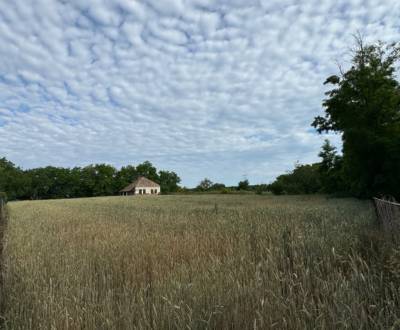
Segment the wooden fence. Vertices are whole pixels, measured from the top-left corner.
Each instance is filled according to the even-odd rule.
[[[374,198],[374,203],[377,216],[379,222],[385,231],[389,233],[395,232],[400,230],[400,203],[396,202],[393,198],[388,199],[384,199]]]

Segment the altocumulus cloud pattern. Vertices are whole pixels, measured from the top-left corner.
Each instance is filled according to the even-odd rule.
[[[127,0],[34,0],[1,1],[0,8],[0,154],[26,168],[45,165],[72,166],[104,161],[117,166],[149,160],[160,167],[177,171],[186,185],[194,185],[204,176],[228,183],[236,183],[245,173],[252,183],[268,181],[278,174],[291,168],[296,160],[303,162],[315,161],[322,139],[309,127],[313,117],[321,113],[321,102],[324,96],[323,80],[329,75],[337,72],[336,61],[346,58],[353,40],[351,35],[359,31],[369,41],[391,41],[399,39],[399,0],[150,0],[145,1]],[[337,143],[340,137],[332,137]]]

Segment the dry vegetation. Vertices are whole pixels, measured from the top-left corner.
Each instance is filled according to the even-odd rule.
[[[400,327],[399,250],[388,250],[372,228],[374,214],[370,203],[347,199],[327,199],[320,197],[211,196],[195,196],[124,197],[9,203],[10,218],[6,235],[3,302],[5,306],[6,329],[239,329],[258,329],[355,328],[359,329]]]

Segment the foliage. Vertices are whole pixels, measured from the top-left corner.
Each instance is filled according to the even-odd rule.
[[[266,184],[259,184],[254,186],[254,191],[255,189],[256,194],[261,195],[265,192],[266,192],[270,189],[268,189],[268,185]]]
[[[82,186],[87,196],[102,196],[113,195],[117,191],[116,186],[116,170],[113,166],[105,164],[97,164],[95,165],[91,165],[84,167],[81,171]]]
[[[74,187],[80,182],[73,180],[70,169],[52,167],[48,165],[48,167],[29,170],[24,173],[29,177],[30,185],[29,189],[30,191],[30,196],[32,199],[45,198],[66,198],[74,195]]]
[[[205,191],[210,190],[211,186],[212,188],[213,183],[210,179],[206,178],[202,180],[196,188],[196,190],[201,191]]]
[[[320,175],[319,164],[306,165],[296,164],[294,170],[286,174],[281,175],[277,177],[275,181],[268,186],[268,189],[273,193],[277,195],[286,194],[313,194],[317,193],[321,191],[321,180]]]
[[[177,191],[180,180],[179,176],[175,172],[165,171],[159,171],[148,161],[138,165],[137,167],[130,165],[123,167],[119,170],[112,166],[107,164],[96,164],[87,166],[82,168],[78,167],[72,168],[47,167],[32,169],[24,171],[2,157],[0,160],[0,191],[6,192],[10,200],[21,199],[43,199],[104,196],[117,194],[121,189],[136,179],[140,175],[144,176],[160,184],[162,192],[168,193]]]
[[[4,192],[0,192],[0,200],[4,200],[2,201],[7,202],[7,194]]]
[[[245,180],[239,182],[238,185],[238,190],[248,190],[249,188],[249,182],[246,178]]]
[[[0,158],[0,191],[7,193],[8,199],[12,200],[22,195],[22,196],[26,194],[27,190],[27,185],[29,185],[29,179],[20,168],[16,167],[13,163],[4,158]]]
[[[181,180],[175,172],[165,171],[160,171],[159,174],[159,185],[160,183],[162,193],[170,193],[177,192],[179,188],[178,184],[179,184]]]
[[[221,191],[226,190],[226,188],[225,184],[221,183],[213,183],[211,187],[210,186],[210,190],[217,191]]]
[[[345,183],[343,179],[343,170],[342,166],[343,162],[343,158],[337,155],[336,151],[336,147],[332,146],[329,141],[326,139],[318,156],[322,159],[319,165],[319,169],[322,188],[322,191],[326,193],[344,193],[347,189]]]
[[[129,165],[128,166],[124,166],[117,172],[116,179],[118,190],[122,189],[132,182],[138,177],[138,173],[135,166]]]
[[[157,169],[153,166],[151,162],[147,161],[143,162],[145,163],[140,164],[136,167],[137,175],[139,176],[143,176],[151,180],[158,182],[159,180],[159,176],[157,172]]]
[[[343,173],[342,178],[351,193],[360,197],[365,197],[382,194],[400,197],[400,89],[395,70],[399,57],[399,48],[394,44],[386,46],[381,43],[374,45],[364,45],[361,39],[358,39],[357,47],[354,53],[351,68],[339,76],[335,75],[328,78],[324,84],[334,85],[331,90],[327,92],[327,98],[324,102],[325,116],[316,117],[312,125],[320,132],[338,132],[342,134],[343,146],[343,159],[340,163]]]

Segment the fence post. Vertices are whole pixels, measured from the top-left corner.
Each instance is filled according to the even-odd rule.
[[[381,225],[382,225],[380,217],[377,202],[378,204],[378,199],[374,197],[373,199],[373,203],[375,212],[377,219],[378,224]]]

